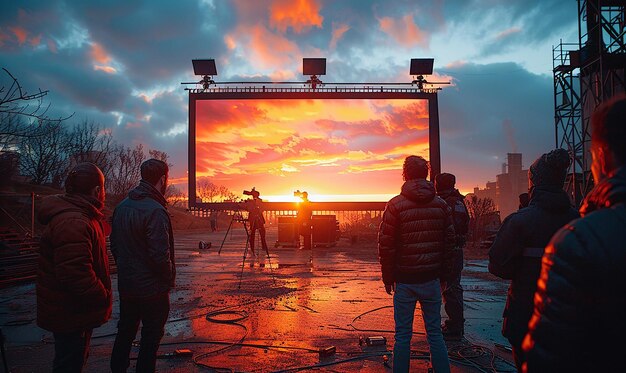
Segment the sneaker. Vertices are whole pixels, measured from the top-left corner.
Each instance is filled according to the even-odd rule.
[[[463,329],[454,329],[447,327],[449,326],[445,324],[443,325],[442,326],[442,334],[445,341],[460,341],[463,337],[464,333]]]

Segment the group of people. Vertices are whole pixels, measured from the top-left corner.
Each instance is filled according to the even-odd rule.
[[[505,219],[489,251],[489,271],[497,276],[511,281],[504,313],[502,333],[511,343],[515,363],[519,372],[607,372],[619,370],[623,363],[622,354],[626,346],[626,205],[626,97],[619,97],[600,106],[591,118],[591,139],[592,170],[595,186],[585,198],[578,212],[563,189],[571,160],[567,150],[556,149],[539,157],[529,168],[529,194],[520,196],[520,209]],[[426,179],[429,169],[427,161],[417,156],[408,156],[403,165],[404,182],[400,194],[387,203],[379,231],[378,246],[383,282],[387,293],[393,294],[395,333],[393,372],[408,372],[410,364],[410,345],[415,307],[419,301],[434,372],[451,372],[444,339],[458,339],[464,332],[462,288],[459,281],[463,264],[464,224],[462,198],[454,188],[454,177],[448,173],[437,176],[434,185]],[[440,310],[443,296],[448,319],[442,327]]]
[[[53,372],[81,372],[87,359],[93,329],[107,322],[112,314],[112,290],[105,236],[110,234],[110,246],[117,265],[119,301],[119,322],[110,362],[111,372],[126,372],[130,364],[129,356],[140,321],[142,325],[140,347],[136,368],[136,372],[154,372],[157,352],[169,312],[169,293],[175,282],[176,273],[172,227],[164,196],[168,180],[168,167],[165,162],[151,158],[141,164],[141,181],[115,209],[110,227],[104,219],[103,210],[105,199],[105,178],[100,169],[92,163],[80,163],[70,171],[65,182],[65,194],[46,197],[42,202],[38,214],[39,221],[46,226],[41,239],[36,288],[37,298],[37,322],[39,326],[53,333],[55,345]]]
[[[586,197],[579,214],[572,208],[563,188],[570,160],[567,151],[557,149],[541,156],[529,168],[529,204],[505,219],[489,253],[489,271],[511,281],[504,317],[503,333],[511,342],[515,363],[521,372],[613,371],[623,364],[621,354],[626,346],[626,292],[626,97],[603,104],[592,116],[592,171],[596,186]],[[37,219],[47,227],[42,234],[37,277],[37,324],[52,333],[55,341],[54,372],[81,372],[86,361],[93,329],[108,321],[112,312],[112,291],[105,237],[110,232],[111,251],[117,264],[120,318],[110,363],[112,372],[125,372],[130,364],[129,355],[140,321],[142,325],[140,347],[136,368],[139,373],[155,371],[156,355],[169,313],[169,293],[175,283],[176,273],[172,227],[164,196],[168,180],[168,165],[160,160],[150,159],[141,164],[141,181],[115,209],[110,228],[104,219],[105,183],[103,172],[93,163],[80,163],[72,169],[65,182],[65,194],[46,197],[41,204]],[[460,340],[464,333],[463,292],[460,282],[463,265],[463,252],[469,219],[463,197],[455,187],[455,175],[439,174],[434,184],[427,180],[430,164],[421,156],[408,156],[403,165],[404,182],[400,194],[387,203],[379,230],[378,247],[385,292],[393,295],[395,330],[393,372],[408,372],[410,364],[410,346],[416,303],[420,303],[433,368],[436,373],[449,372],[450,367],[445,339]],[[256,193],[249,209],[253,244],[255,231],[259,229],[265,251],[264,222]],[[442,297],[448,319],[441,325]]]

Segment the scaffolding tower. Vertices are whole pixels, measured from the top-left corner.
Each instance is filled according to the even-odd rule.
[[[573,160],[566,182],[566,190],[574,203],[578,205],[593,186],[593,178],[591,172],[591,133],[590,122],[593,111],[602,103],[621,93],[626,92],[625,76],[626,60],[626,8],[624,0],[578,0],[578,20],[579,38],[578,43],[559,43],[553,50],[554,101],[555,111],[555,134],[556,146],[567,149],[572,156]]]

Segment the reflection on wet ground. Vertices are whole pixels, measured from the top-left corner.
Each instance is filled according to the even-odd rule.
[[[245,252],[245,232],[241,229],[233,229],[226,239],[221,254],[217,253],[225,233],[180,233],[176,234],[177,286],[171,295],[171,311],[160,353],[170,353],[178,349],[191,349],[195,358],[182,357],[158,360],[157,369],[163,371],[207,371],[206,367],[222,368],[226,371],[262,372],[314,369],[325,372],[378,372],[391,371],[385,364],[385,357],[393,347],[393,313],[391,297],[385,293],[380,277],[375,240],[354,245],[342,240],[336,247],[307,250],[269,247],[269,254]],[[501,316],[506,294],[507,283],[497,280],[487,272],[486,261],[468,261],[466,265],[462,282],[465,292],[466,341],[449,344],[454,372],[493,371],[514,371],[509,353],[494,346],[509,344],[500,334]],[[0,290],[0,323],[7,338],[8,360],[12,372],[39,371],[49,369],[53,353],[51,334],[35,326],[35,293],[33,284]],[[108,371],[108,360],[112,346],[119,309],[115,301],[111,321],[95,330],[87,371]],[[421,317],[416,318],[414,327],[412,371],[427,371],[427,349]],[[369,346],[358,341],[371,336],[384,336],[387,345]],[[276,228],[268,228],[268,242],[275,242]],[[209,249],[198,249],[199,240],[213,243]],[[320,351],[334,346],[337,352],[326,355]]]

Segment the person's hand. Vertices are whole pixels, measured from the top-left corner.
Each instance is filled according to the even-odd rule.
[[[385,284],[385,289],[387,293],[387,294],[391,295],[394,291],[395,293],[395,283],[391,283],[393,284]]]

